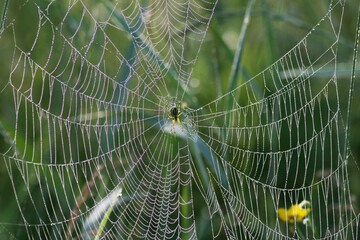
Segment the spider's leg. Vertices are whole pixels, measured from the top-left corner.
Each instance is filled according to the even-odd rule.
[[[175,135],[175,119],[172,120],[171,133],[172,131]]]
[[[183,133],[185,133],[180,120],[178,117],[177,120],[178,124],[181,129]]]

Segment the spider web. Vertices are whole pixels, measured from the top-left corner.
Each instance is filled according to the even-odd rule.
[[[19,213],[18,222],[1,222],[7,236],[15,238],[42,239],[122,239],[196,239],[202,236],[215,239],[262,239],[299,238],[301,229],[307,238],[357,238],[358,216],[352,208],[347,167],[346,136],[341,114],[342,107],[337,74],[337,52],[342,20],[334,17],[333,12],[344,12],[344,1],[331,1],[328,10],[315,27],[293,48],[270,66],[236,88],[204,105],[192,109],[181,104],[190,97],[187,88],[218,1],[189,0],[147,1],[138,0],[99,2],[70,0],[65,8],[63,2],[27,2],[20,6],[17,15],[10,16],[5,31],[12,39],[8,76],[2,94],[8,96],[12,106],[8,108],[9,130],[3,132],[8,139],[6,147],[1,148],[2,163],[8,174],[8,188],[12,190]],[[298,204],[307,199],[311,204],[310,216],[316,223],[317,232],[298,224],[291,231],[290,223],[279,220],[276,210]],[[322,27],[330,29],[332,37],[316,52],[309,53],[310,45],[318,40],[313,33]],[[173,133],[168,111],[172,107],[179,107],[183,129],[176,125]],[[36,11],[37,18],[26,32],[19,30],[27,22],[18,16]],[[332,77],[323,77],[318,73],[328,68]]]

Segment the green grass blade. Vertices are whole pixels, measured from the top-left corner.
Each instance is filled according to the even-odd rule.
[[[286,14],[276,13],[271,13],[271,18],[275,21],[284,21],[307,31],[312,31],[316,34],[322,37],[333,40],[336,40],[336,36],[332,33],[323,30],[319,28],[314,29],[313,25],[307,24],[300,20],[292,16]],[[352,42],[342,37],[339,37],[338,42],[348,47],[352,48],[353,46]]]
[[[267,11],[268,16],[274,21],[283,21],[292,25],[299,28],[303,29],[307,31],[312,31],[316,34],[323,37],[330,39],[335,40],[336,36],[332,33],[319,29],[321,28],[317,28],[314,30],[314,25],[304,23],[303,21],[293,16],[291,16],[287,14],[270,12],[267,10],[255,10],[251,12],[251,16],[255,16],[264,15],[264,11]],[[238,11],[220,11],[215,14],[216,19],[217,18],[240,17],[245,14],[245,10],[240,10]],[[338,40],[340,42],[339,43],[352,49],[353,47],[353,42],[345,38],[340,36]]]
[[[250,14],[252,9],[255,2],[255,0],[249,0],[246,10],[242,26],[240,33],[236,52],[233,61],[229,84],[227,92],[229,93],[227,104],[228,105],[224,108],[228,110],[232,108],[233,102],[234,101],[233,97],[231,93],[234,89],[237,84],[236,80],[238,75],[239,69],[242,68],[242,60],[241,62],[242,57],[244,42],[245,42],[246,32],[248,26],[250,22]],[[226,126],[230,126],[230,117],[228,113],[226,116]],[[226,139],[227,133],[226,129],[224,129],[223,134],[224,139]]]
[[[144,45],[145,47],[143,51],[149,52],[148,53],[152,56],[154,56],[154,58],[158,64],[161,70],[161,71],[168,72],[166,76],[175,86],[179,85],[179,86],[185,93],[190,101],[192,101],[191,104],[195,103],[198,101],[190,95],[189,95],[188,91],[185,91],[185,87],[182,83],[178,84],[176,73],[171,69],[164,65],[164,62],[160,56],[154,52],[153,47],[151,47],[151,43],[149,42],[144,43],[144,39],[142,39],[138,32],[135,32],[131,33],[123,16],[116,11],[114,11],[114,6],[109,3],[104,1],[104,5],[107,9],[108,11],[113,13],[114,18],[117,22],[119,26],[121,26],[124,30],[126,32],[134,37],[136,37],[138,42],[140,42],[140,45]]]
[[[336,76],[339,78],[345,78],[349,76],[350,75],[356,74],[360,74],[360,69],[353,68],[353,63],[338,63],[337,66],[336,72]],[[316,69],[316,71],[312,71],[308,70],[307,73],[316,78],[329,78],[333,77],[334,73],[334,68],[331,66],[327,67],[329,66],[314,65],[312,69]],[[289,79],[291,78],[291,74],[295,74],[296,76],[300,76],[304,74],[304,70],[296,68],[297,69],[293,69],[280,72],[279,75],[280,79]],[[359,68],[360,66],[358,63],[355,67]]]
[[[272,23],[273,19],[271,17],[271,13],[272,13],[269,9],[268,11],[269,7],[268,4],[266,0],[262,0],[263,18],[263,23],[265,27],[267,39],[268,47],[270,54],[270,64],[271,64],[277,60],[278,51],[278,47],[274,39],[275,39],[274,34]]]
[[[348,103],[347,115],[346,124],[345,134],[346,154],[346,158],[347,160],[351,152],[350,149],[350,139],[349,141],[350,133],[350,127],[351,111],[353,95],[354,88],[355,84],[356,72],[357,60],[359,47],[360,31],[360,8],[359,6],[358,14],[358,18],[357,27],[354,46],[354,51],[352,68],[352,72],[350,82],[349,96]]]
[[[197,138],[195,144],[202,154],[208,167],[207,168],[210,172],[215,173],[217,173],[216,176],[220,176],[220,177],[221,182],[226,189],[229,185],[226,175],[225,171],[221,164],[213,159],[213,154],[211,149],[201,138]],[[206,176],[206,183],[208,186],[209,182],[209,178],[206,174],[203,178]]]
[[[8,7],[9,0],[5,0],[3,11],[1,18],[0,25],[0,38],[1,38],[4,28],[6,16],[7,11]]]
[[[117,195],[116,196],[113,200],[111,204],[105,214],[99,226],[97,234],[95,238],[95,240],[99,240],[101,236],[103,230],[106,225],[106,224],[109,219],[111,213],[113,209],[113,208],[118,200],[118,197],[121,196],[122,188],[120,188]]]
[[[239,70],[242,64],[241,59],[242,59],[243,47],[244,45],[247,28],[249,24],[250,20],[250,14],[253,6],[255,2],[255,0],[249,0],[246,10],[241,30],[237,46],[237,48],[233,62],[232,67],[229,84],[228,91],[226,92],[229,92],[233,90],[236,84],[236,81]]]

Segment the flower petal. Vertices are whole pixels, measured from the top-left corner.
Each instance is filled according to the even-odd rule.
[[[287,214],[285,209],[283,208],[279,208],[278,211],[278,216],[282,221],[286,222],[288,220],[287,218]]]

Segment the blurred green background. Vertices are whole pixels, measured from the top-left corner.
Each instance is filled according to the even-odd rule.
[[[17,239],[26,239],[27,233],[26,229],[12,223],[21,223],[22,219],[13,192],[13,187],[9,177],[8,168],[13,165],[4,155],[12,155],[8,150],[15,134],[15,121],[20,127],[19,136],[16,143],[19,149],[25,149],[25,141],[20,136],[28,131],[23,129],[27,122],[17,121],[14,113],[13,92],[8,84],[11,70],[13,65],[15,45],[26,52],[30,50],[38,28],[38,7],[44,10],[50,1],[2,1],[0,3],[0,10],[7,6],[6,16],[3,21],[4,27],[0,40],[0,154],[0,218],[0,236],[13,236]],[[289,51],[312,29],[328,10],[331,1],[297,0],[257,0],[251,10],[250,21],[244,36],[243,50],[238,74],[235,79],[235,86],[242,84],[269,66]],[[185,100],[192,109],[196,109],[227,93],[231,81],[232,67],[245,14],[249,1],[227,0],[218,3],[208,31],[197,60]],[[349,83],[353,61],[354,43],[358,12],[360,2],[347,0],[345,6],[339,42],[337,49],[337,67],[341,117],[346,120]],[[359,109],[360,95],[360,68],[358,65],[351,114],[351,154],[348,164],[348,173],[350,184],[351,200],[357,214],[360,206],[360,158],[360,113]],[[50,47],[54,44],[51,38],[52,29],[48,27],[49,34],[40,36],[35,51],[30,55],[33,60],[41,65],[47,61]],[[328,25],[323,29],[317,29],[312,35],[308,50],[309,54],[321,51],[328,41],[335,41]],[[107,28],[107,34],[114,39],[119,39],[115,46],[131,60],[135,54],[129,34],[124,31],[113,31]],[[86,7],[102,20],[102,12],[108,12],[115,3],[111,1],[85,1]],[[55,1],[49,11],[55,26],[60,27],[61,21],[68,9],[68,4]],[[64,33],[70,36],[74,29],[71,21],[78,22],[83,8],[74,9],[63,29]],[[204,222],[198,231],[201,239],[209,238],[211,233],[205,230],[209,226],[205,215],[199,220]],[[88,37],[85,32],[72,42],[82,51],[82,40]],[[193,156],[198,162],[206,161],[205,153],[194,150]],[[95,61],[101,48],[90,51],[86,58]],[[337,19],[341,18],[341,11],[332,11],[333,25],[338,25]],[[322,78],[330,78],[332,73],[325,69],[320,69],[318,73]],[[27,196],[24,185],[16,187],[18,197]],[[206,204],[200,203],[194,214],[201,216]],[[40,139],[34,139],[27,147],[40,146]],[[111,69],[111,63],[106,68],[109,75],[117,75],[116,71]],[[115,14],[110,22],[122,28]],[[22,214],[29,216],[34,212],[24,207]],[[89,28],[89,35],[91,35],[92,24],[83,22],[84,26]],[[35,157],[29,152],[23,158],[30,160]],[[36,190],[32,190],[34,201],[41,201],[36,196]],[[100,38],[95,40],[100,47],[103,40]],[[21,178],[18,174],[14,174],[15,182]],[[80,179],[79,187],[85,183],[86,179]],[[42,86],[33,86],[34,92]],[[21,73],[15,72],[14,76],[19,77]],[[107,196],[104,190],[101,197]],[[62,52],[60,48],[53,52]],[[15,40],[12,30],[16,32]],[[70,56],[68,52],[64,52],[66,56]],[[41,99],[44,104],[47,99]],[[340,123],[343,127],[346,121]]]

